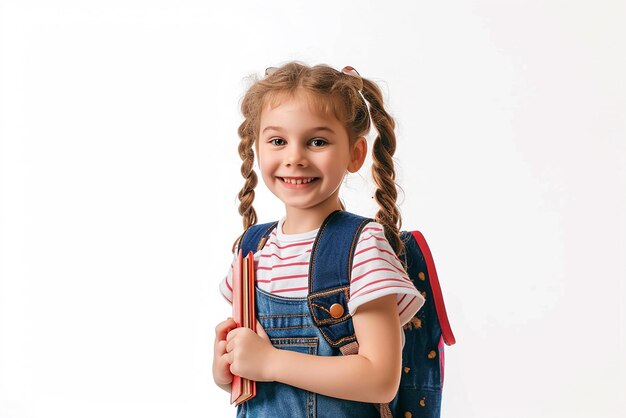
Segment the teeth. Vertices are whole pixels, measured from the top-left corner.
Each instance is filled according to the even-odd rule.
[[[297,185],[309,183],[315,178],[297,179],[283,178],[283,181],[290,184],[297,184]]]

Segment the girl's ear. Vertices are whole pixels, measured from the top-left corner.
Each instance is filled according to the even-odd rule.
[[[365,137],[358,137],[352,147],[351,151],[350,162],[347,168],[350,173],[354,173],[358,171],[362,166],[365,160],[367,152],[367,143]]]

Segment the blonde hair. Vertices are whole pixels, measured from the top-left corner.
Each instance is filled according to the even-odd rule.
[[[245,183],[238,195],[239,201],[239,213],[243,218],[244,231],[258,222],[253,205],[258,178],[253,168],[254,160],[253,147],[258,139],[261,113],[266,105],[274,105],[285,95],[292,97],[300,90],[304,90],[311,104],[324,114],[332,114],[346,126],[351,146],[358,137],[366,136],[370,129],[370,117],[378,134],[375,139],[372,148],[373,159],[372,174],[376,187],[374,198],[380,207],[374,219],[383,225],[386,237],[396,253],[400,254],[404,247],[399,235],[401,224],[401,216],[397,203],[397,192],[393,156],[396,148],[395,123],[393,119],[384,108],[381,89],[373,82],[358,76],[346,74],[325,65],[318,65],[311,67],[295,62],[290,62],[276,69],[264,78],[255,80],[242,99],[241,109],[244,119],[238,130],[240,141],[238,149],[242,161],[241,170]]]

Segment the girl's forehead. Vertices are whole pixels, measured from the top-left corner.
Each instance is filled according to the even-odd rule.
[[[288,91],[280,91],[268,93],[264,101],[262,109],[262,114],[266,111],[273,110],[282,105],[295,102],[299,103],[306,103],[309,112],[321,118],[329,118],[339,120],[336,104],[331,96],[325,97],[321,95],[308,92],[303,89],[298,89],[292,92]]]

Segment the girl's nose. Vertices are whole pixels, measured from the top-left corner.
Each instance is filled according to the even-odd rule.
[[[306,166],[306,156],[304,150],[299,145],[294,145],[289,148],[285,157],[285,165],[288,166],[296,165],[299,166]]]

